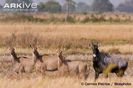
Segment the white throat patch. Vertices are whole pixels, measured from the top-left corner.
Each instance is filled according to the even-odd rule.
[[[94,53],[93,55],[94,59],[96,56]]]

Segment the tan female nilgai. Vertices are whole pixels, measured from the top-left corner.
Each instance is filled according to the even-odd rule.
[[[86,63],[82,61],[78,61],[66,60],[64,56],[62,55],[62,51],[60,51],[58,55],[59,59],[58,60],[58,69],[61,73],[65,74],[63,73],[70,73],[68,74],[77,76],[82,79],[87,79],[89,73],[88,72],[89,69],[88,68]]]
[[[58,57],[58,68],[59,74],[60,76],[64,75],[68,75],[69,73],[69,69],[67,61],[66,61],[64,56],[62,55],[62,51],[60,51],[57,53]]]
[[[35,61],[35,68],[37,72],[41,72],[50,71],[57,71],[58,69],[58,56],[46,56],[39,54],[38,49],[37,51],[37,47],[30,47],[33,49],[33,53],[32,54]]]
[[[43,57],[45,55],[40,55],[37,49],[37,47],[34,47],[33,50],[32,55],[34,60],[35,66],[35,71],[40,73],[44,74],[46,70],[46,65],[44,64]],[[31,46],[31,48],[32,48],[32,47]]]
[[[9,48],[9,49],[11,57],[12,57],[13,61],[13,71],[18,72],[16,73],[21,73],[22,71],[25,72],[31,72],[32,69],[34,64],[34,60],[30,58],[26,57],[18,57],[16,53],[14,48],[12,47]]]

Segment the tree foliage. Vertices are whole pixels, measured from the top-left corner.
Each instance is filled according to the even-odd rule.
[[[3,7],[0,3],[0,9],[4,8]]]
[[[38,6],[38,10],[40,11],[51,12],[52,13],[61,12],[61,6],[58,2],[54,1],[49,1],[45,3],[43,3],[41,2]]]
[[[94,0],[92,6],[92,10],[98,12],[106,12],[113,11],[113,4],[108,0]]]
[[[28,3],[32,3],[32,0],[5,0],[6,3],[22,3],[23,2]]]
[[[127,0],[123,3],[120,3],[118,7],[116,8],[118,11],[125,12],[133,12],[133,0]]]
[[[42,2],[40,2],[38,6],[38,11],[44,11],[45,9],[45,4]]]
[[[76,10],[76,12],[81,12],[79,13],[84,12],[84,13],[90,11],[90,6],[83,2],[79,2],[77,5]]]
[[[72,0],[65,0],[65,2],[62,8],[63,12],[72,12],[76,11],[76,2],[75,2]]]

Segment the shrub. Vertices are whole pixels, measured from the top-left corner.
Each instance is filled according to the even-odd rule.
[[[76,19],[75,18],[71,16],[67,16],[66,21],[67,22],[71,23],[75,23],[76,21]]]
[[[25,48],[29,46],[30,44],[34,45],[38,45],[36,44],[40,41],[39,38],[41,37],[37,36],[36,36],[31,33],[24,33],[16,35],[17,34],[13,33],[4,39],[5,41],[4,40],[4,45],[8,47],[11,46],[16,46]]]
[[[86,16],[88,17],[86,17],[80,22],[82,23],[86,23],[90,22],[90,17]]]
[[[108,52],[111,54],[120,54],[122,53],[118,50],[120,49],[114,48],[112,50],[111,48]]]

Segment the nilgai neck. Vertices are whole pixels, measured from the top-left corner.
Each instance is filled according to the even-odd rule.
[[[95,58],[96,56],[98,58],[100,56],[100,52],[98,48],[97,47],[94,51],[96,52],[93,52]]]
[[[94,62],[96,59],[96,61],[102,58],[100,56],[100,52],[98,48],[99,47],[93,49],[93,54]]]
[[[35,60],[35,61],[40,60],[42,62],[43,62],[42,57],[42,55],[40,55],[36,47],[33,51],[33,56]]]
[[[13,57],[14,61],[20,62],[19,58],[18,58],[14,48],[9,49],[11,50],[11,56]]]
[[[65,58],[62,54],[62,51],[60,51],[58,55],[59,58],[62,63],[67,64],[67,61],[66,63]]]

